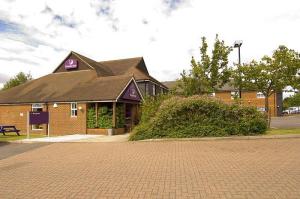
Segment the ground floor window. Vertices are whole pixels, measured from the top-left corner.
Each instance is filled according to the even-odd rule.
[[[36,104],[32,104],[32,112],[42,112],[43,110],[43,104],[37,103]],[[36,125],[32,125],[32,130],[43,130],[43,125],[39,124],[34,124]]]
[[[257,92],[256,96],[258,97],[256,98],[265,98],[265,95],[261,92]]]
[[[71,103],[71,117],[77,117],[77,103]]]
[[[214,92],[210,93],[207,95],[210,97],[215,97],[216,95],[216,93]]]
[[[257,107],[257,110],[261,112],[265,112],[266,111],[265,107]]]
[[[239,96],[239,92],[237,91],[231,91],[231,99],[237,99]]]

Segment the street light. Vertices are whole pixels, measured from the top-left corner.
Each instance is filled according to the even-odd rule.
[[[243,41],[242,40],[238,40],[234,42],[234,48],[238,48],[238,67],[242,66],[241,65],[241,61],[240,48],[242,45]],[[241,88],[241,86],[239,86],[239,98],[243,97],[240,95],[242,95],[241,91],[242,93]],[[239,78],[241,78],[241,73],[240,76]]]

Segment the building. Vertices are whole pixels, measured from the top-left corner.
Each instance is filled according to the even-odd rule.
[[[265,96],[261,93],[256,91],[242,90],[241,95],[241,102],[245,105],[253,106],[257,107],[257,110],[264,112],[265,110]],[[209,95],[212,97],[214,97],[226,103],[233,103],[235,99],[239,98],[239,91],[235,88],[229,84],[226,84],[216,92]],[[272,117],[273,116],[281,116],[283,109],[283,98],[282,91],[278,93],[272,94],[269,98],[269,109]],[[174,81],[170,81],[168,82],[162,82],[170,89],[172,89],[176,87],[176,82]]]
[[[114,134],[119,134],[129,130],[139,121],[139,105],[145,95],[156,95],[160,93],[167,92],[168,88],[154,78],[150,76],[145,63],[142,57],[109,61],[97,62],[75,52],[70,52],[68,55],[51,74],[42,77],[28,82],[22,85],[0,92],[0,125],[15,125],[24,134],[28,130],[32,133],[38,133],[54,135],[79,133],[82,134],[107,134],[113,131]],[[28,112],[44,112],[49,112],[49,125],[43,124],[28,125]]]

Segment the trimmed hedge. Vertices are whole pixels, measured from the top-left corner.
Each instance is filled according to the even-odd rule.
[[[156,99],[146,100],[142,107],[143,114],[140,124],[133,130],[133,134],[130,136],[130,140],[137,140],[157,138],[176,138],[193,137],[216,136],[245,135],[254,135],[266,133],[267,128],[267,121],[265,116],[253,107],[248,107],[237,104],[228,105],[214,99],[197,96],[187,97],[177,97],[163,96]]]

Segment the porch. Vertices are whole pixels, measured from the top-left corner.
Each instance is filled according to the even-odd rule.
[[[102,135],[118,135],[123,134],[132,130],[135,125],[139,123],[139,104],[136,102],[97,102],[93,103],[87,103],[87,110],[86,123],[87,129],[86,134]]]

